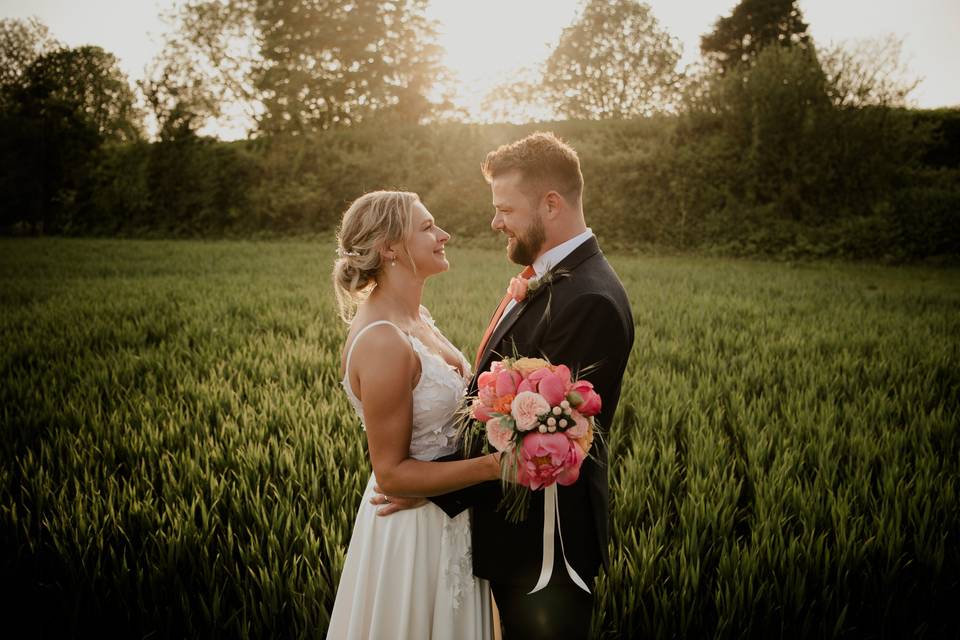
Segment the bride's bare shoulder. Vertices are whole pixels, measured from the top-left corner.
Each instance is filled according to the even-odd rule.
[[[383,362],[392,361],[397,357],[414,354],[408,337],[399,327],[388,321],[372,320],[352,329],[345,348],[349,352],[352,348],[351,365],[355,362],[359,364],[370,363],[379,365]]]

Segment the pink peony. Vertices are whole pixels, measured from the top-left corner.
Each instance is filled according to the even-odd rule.
[[[557,406],[564,400],[566,389],[564,384],[560,377],[551,372],[541,378],[537,389],[539,394],[552,406]]]
[[[505,451],[511,447],[511,442],[514,431],[508,427],[504,427],[499,419],[493,418],[486,422],[486,430],[487,438],[491,445],[500,452]]]
[[[574,383],[569,395],[572,399],[570,401],[573,406],[582,414],[588,417],[593,416],[599,413],[602,405],[600,396],[593,389],[593,384],[585,380],[581,380]]]
[[[553,373],[558,377],[559,377],[565,388],[565,390],[569,389],[571,385],[571,380],[572,378],[570,369],[565,365],[555,365]]]
[[[471,413],[473,418],[482,422],[486,422],[492,418],[490,411],[490,407],[477,399],[471,406]]]
[[[543,366],[530,372],[528,376],[529,381],[536,387],[540,382],[543,378],[549,375],[553,375],[553,372],[549,366]]]
[[[497,396],[494,388],[488,386],[484,387],[480,387],[478,391],[478,398],[480,402],[488,406],[491,406],[496,402]]]
[[[526,391],[531,391],[536,392],[536,389],[531,383],[528,379],[524,379],[517,387],[517,394]]]
[[[528,431],[536,427],[538,423],[538,417],[550,410],[550,406],[543,397],[536,393],[528,391],[518,393],[514,399],[511,406],[511,413],[519,431]]]
[[[490,371],[484,371],[479,375],[478,380],[478,388],[482,388],[495,387],[496,378],[496,374]]]
[[[521,374],[508,370],[503,370],[496,375],[496,387],[495,391],[497,396],[503,396],[515,394],[517,386],[522,380]]]
[[[551,485],[555,482],[565,486],[575,483],[579,476],[579,470],[584,458],[584,454],[577,445],[563,434],[557,433],[533,433],[526,436],[522,442],[520,451],[521,457],[518,469],[518,482],[534,490]]]

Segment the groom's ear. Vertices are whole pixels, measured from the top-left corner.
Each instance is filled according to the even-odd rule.
[[[555,191],[548,191],[545,195],[543,201],[546,208],[545,214],[553,218],[559,213],[563,204],[562,197]]]

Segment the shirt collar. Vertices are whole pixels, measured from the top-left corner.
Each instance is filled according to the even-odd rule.
[[[539,278],[548,271],[559,263],[569,255],[578,247],[594,235],[591,229],[588,227],[585,231],[543,253],[541,256],[536,259],[532,266],[535,272],[535,277]]]

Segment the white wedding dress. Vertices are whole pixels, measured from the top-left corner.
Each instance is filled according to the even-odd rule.
[[[473,576],[472,567],[469,511],[464,511],[452,520],[432,502],[387,516],[376,516],[377,506],[370,504],[375,478],[371,475],[361,500],[331,616],[327,639],[489,639],[492,635],[489,583]],[[413,392],[413,417],[410,456],[419,460],[431,460],[455,452],[455,413],[462,403],[467,382],[460,373],[413,335],[406,335],[421,361],[421,376]],[[420,314],[461,359],[464,373],[469,373],[469,365],[462,355],[437,329],[423,307]],[[347,373],[342,382],[347,395],[362,420],[362,404],[352,391]],[[372,322],[357,333],[346,359],[347,372],[354,347],[368,329],[388,321]]]

